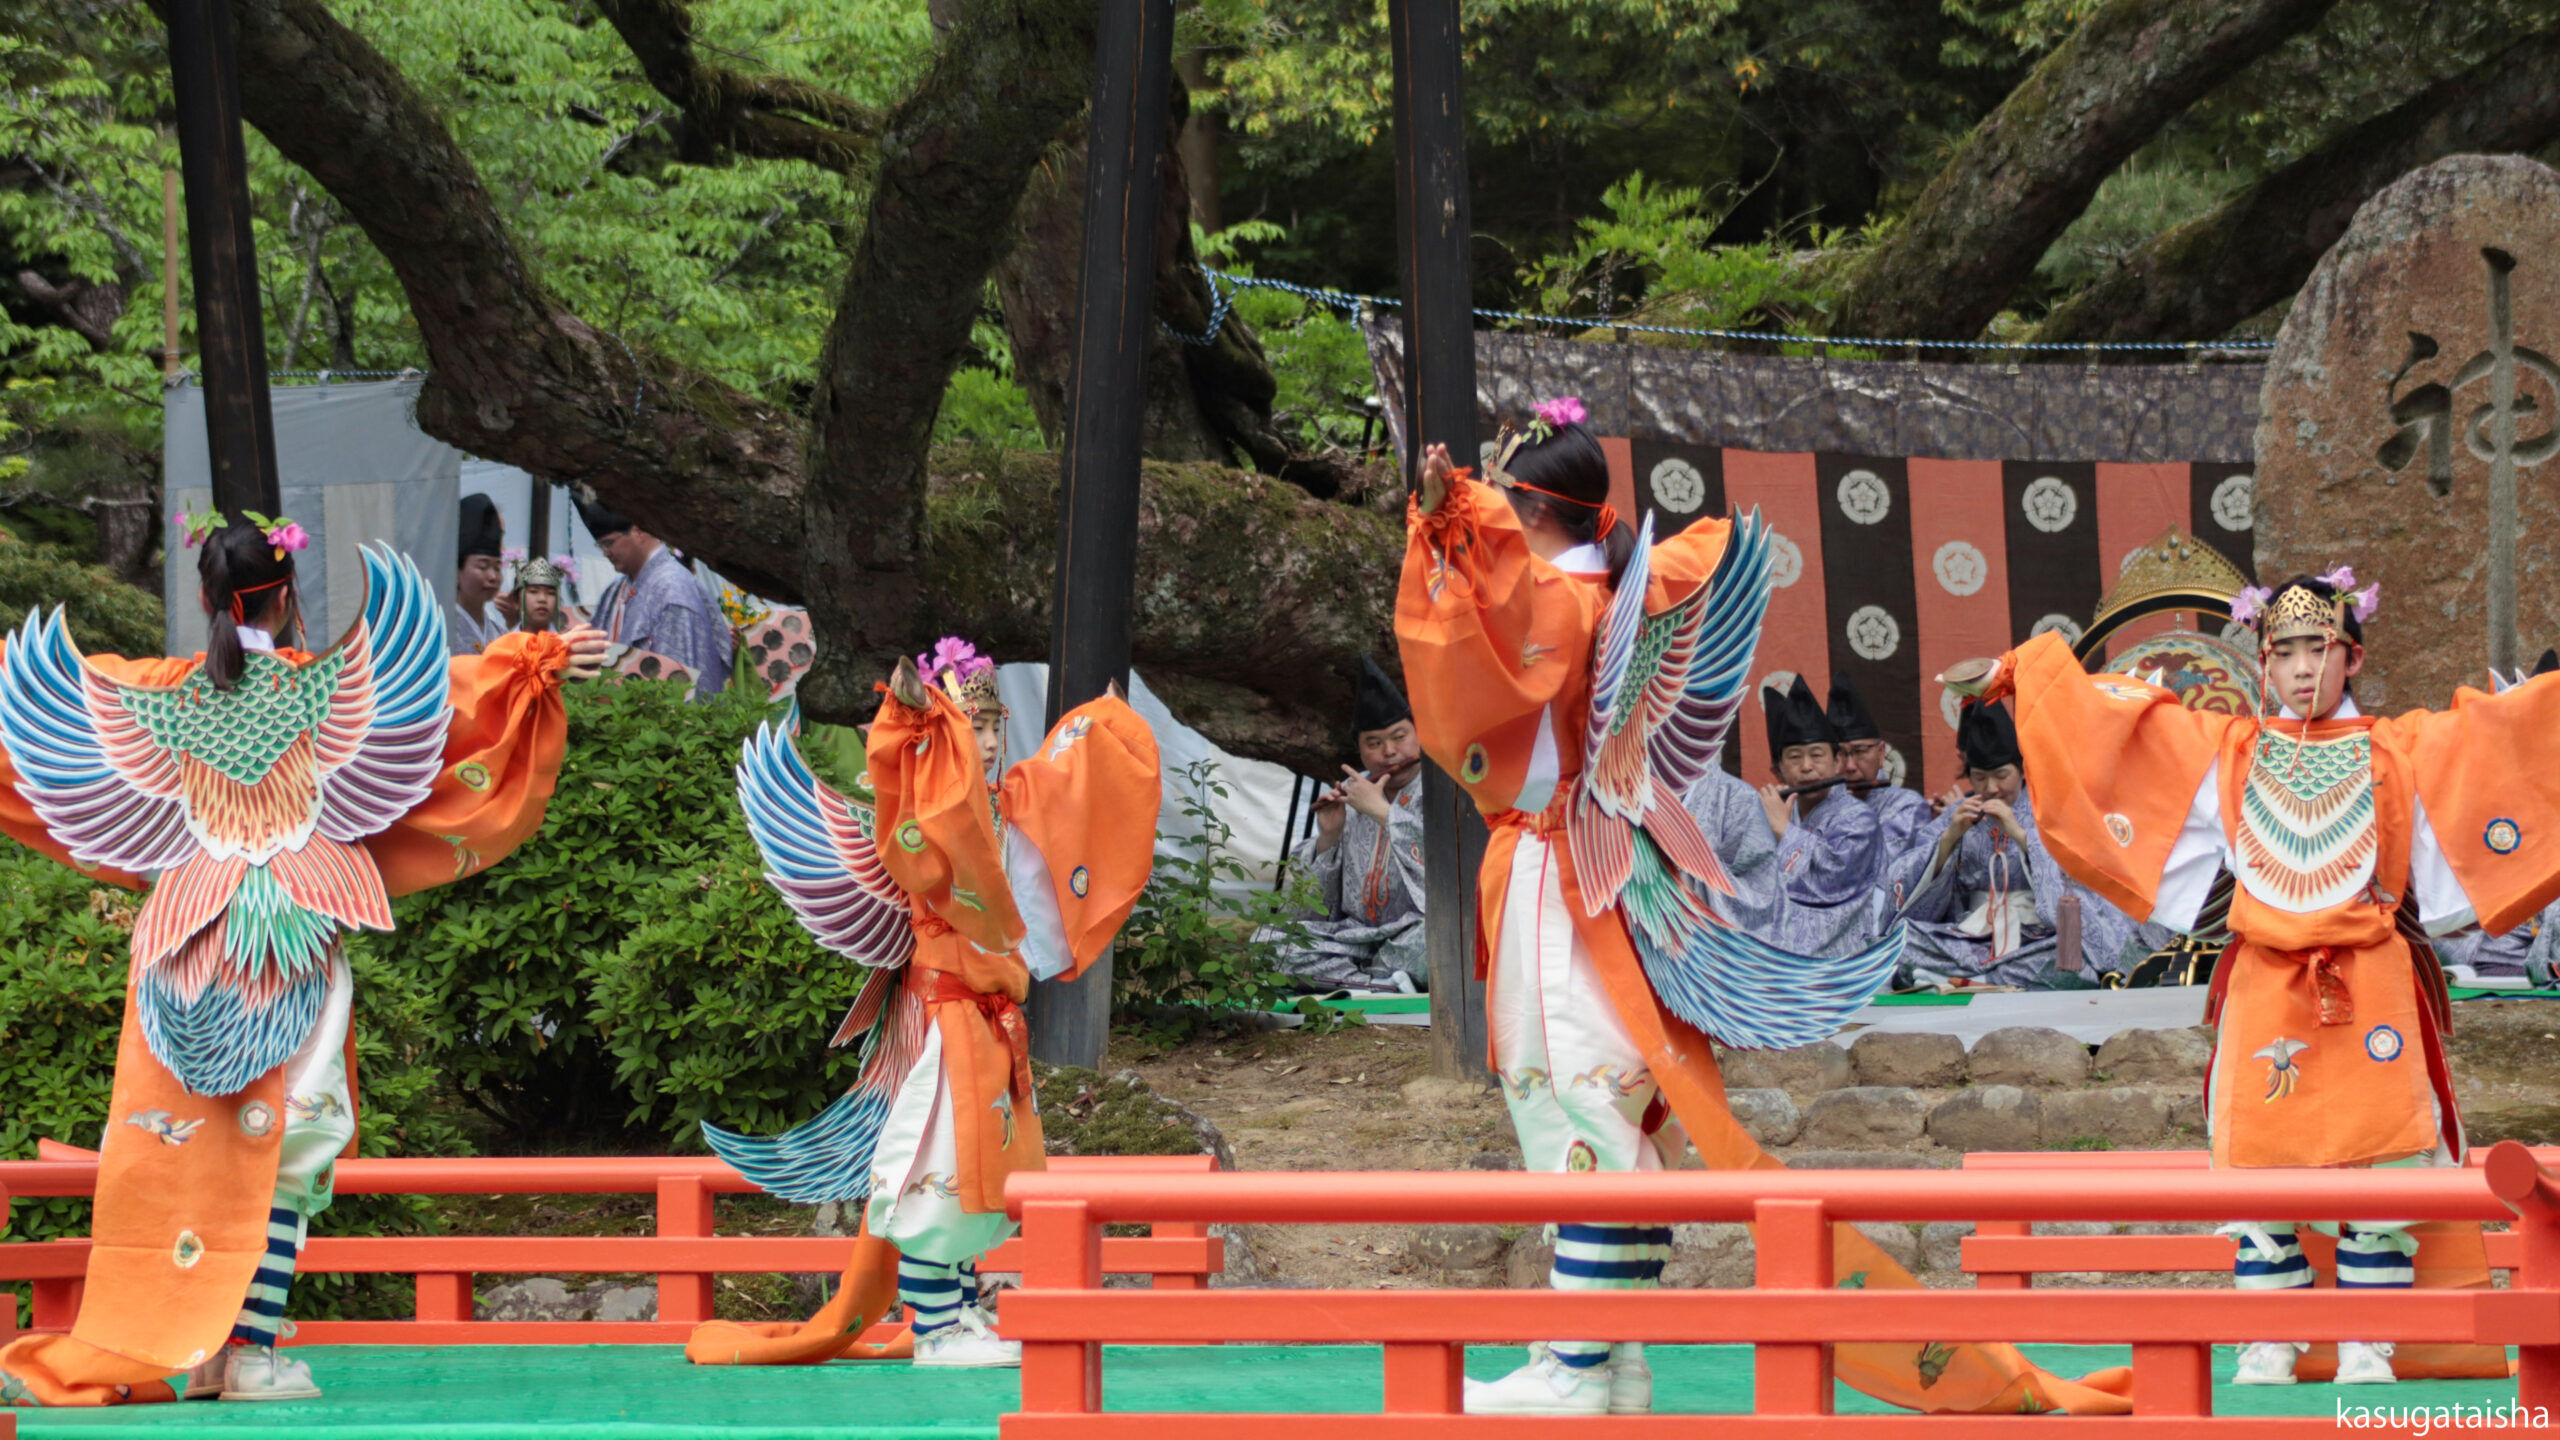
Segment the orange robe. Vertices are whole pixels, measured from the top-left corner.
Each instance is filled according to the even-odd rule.
[[[1565,908],[1624,1025],[1644,1053],[1663,1096],[1709,1169],[1782,1169],[1731,1116],[1707,1038],[1665,1009],[1654,996],[1617,909],[1585,915],[1569,846],[1560,840],[1565,809],[1583,762],[1594,630],[1610,595],[1605,586],[1532,555],[1515,513],[1498,491],[1461,473],[1438,512],[1412,511],[1395,621],[1409,693],[1424,750],[1465,788],[1493,829],[1478,875],[1481,948],[1498,948],[1514,854],[1526,832],[1549,837]],[[2077,1413],[2124,1413],[2123,1396],[2056,1377],[2033,1366],[2010,1344],[1859,1344],[1834,1347],[1838,1378],[1874,1397],[1913,1409],[1997,1413],[2067,1409]],[[1704,519],[1653,549],[1646,608],[1658,614],[1710,579],[1730,535],[1730,522]],[[1834,1226],[1834,1267],[1842,1282],[1873,1288],[1918,1288],[1920,1283],[1850,1225]]]
[[[866,771],[873,789],[875,849],[893,880],[908,894],[916,946],[903,978],[906,1002],[924,1005],[937,1029],[955,1129],[958,1204],[964,1212],[1000,1213],[1006,1176],[1045,1167],[1045,1146],[1029,1070],[1028,1032],[1019,1006],[1029,995],[1031,953],[1065,979],[1082,975],[1126,921],[1151,873],[1156,818],[1160,810],[1160,760],[1151,730],[1123,701],[1104,697],[1068,712],[1033,755],[989,789],[966,712],[936,689],[922,710],[885,698],[867,740]],[[910,1336],[865,1339],[866,1327],[896,1311],[898,1251],[866,1227],[830,1304],[801,1324],[707,1321],[689,1336],[685,1357],[699,1365],[809,1365],[841,1358],[896,1359],[910,1356]]]
[[[20,1404],[89,1405],[176,1398],[166,1379],[214,1354],[228,1336],[265,1248],[282,1135],[283,1066],[236,1094],[209,1098],[188,1093],[144,1044],[130,984],[112,1098],[102,1141],[92,1248],[79,1315],[70,1334],[23,1336],[0,1351],[0,1381]],[[566,742],[558,678],[569,652],[558,635],[519,633],[494,644],[486,654],[450,660],[449,698],[456,711],[433,791],[401,822],[366,841],[392,895],[407,893],[467,875],[497,860],[539,826]],[[0,832],[64,859],[16,794],[14,772],[0,751]],[[129,684],[171,685],[202,660],[89,658],[92,666]],[[184,1144],[171,1145],[114,1118],[157,1109],[205,1121]],[[277,653],[298,665],[314,657],[288,649]]]
[[[2495,696],[2464,688],[2449,711],[2303,721],[2216,715],[2185,709],[2171,693],[2119,676],[2089,676],[2059,637],[2041,636],[2004,657],[1988,694],[2010,697],[2044,841],[2067,871],[2137,918],[2161,911],[2171,870],[2233,858],[2232,940],[2215,973],[2216,1046],[2206,1093],[2215,1166],[2362,1166],[2421,1157],[2459,1161],[2462,1129],[2442,1042],[2447,1016],[2435,969],[2418,965],[2394,918],[2415,888],[2421,917],[2440,933],[2473,919],[2494,933],[2527,919],[2560,894],[2560,778],[2539,760],[2560,733],[2560,684],[2533,682]],[[2476,1226],[2419,1225],[2420,1283],[2483,1289],[2490,1283]],[[2503,1354],[2466,1347],[2404,1347],[2393,1363],[2401,1375],[2507,1373]],[[2300,1372],[2316,1379],[2329,1360],[2320,1354]]]
[[[1126,920],[1150,876],[1160,796],[1160,761],[1152,731],[1123,700],[1097,699],[1064,715],[1038,754],[1014,766],[990,792],[965,711],[936,691],[922,711],[887,696],[869,734],[867,760],[875,792],[877,849],[890,876],[909,894],[918,941],[905,983],[929,1003],[940,1037],[959,1130],[961,1208],[986,1214],[1003,1210],[1004,1178],[1018,1170],[1044,1169],[1045,1151],[1029,1069],[1029,1036],[1018,1006],[1030,995],[1025,947],[1045,949],[1067,980],[1083,974]],[[1008,876],[1009,851],[997,832],[999,814],[1032,851]]]

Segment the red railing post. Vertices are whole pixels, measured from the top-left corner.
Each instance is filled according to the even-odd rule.
[[[416,1319],[421,1322],[471,1322],[474,1318],[474,1275],[459,1273],[422,1273],[416,1276]]]
[[[2492,1148],[2484,1168],[2491,1191],[2515,1210],[2521,1239],[2519,1264],[2510,1277],[2511,1290],[2540,1292],[2546,1302],[2560,1287],[2560,1177],[2542,1167],[2527,1147],[2509,1139]],[[2520,1344],[2517,1403],[2528,1413],[2539,1407],[2545,1414],[2560,1413],[2560,1345]]]
[[[713,1234],[713,1195],[706,1181],[696,1175],[662,1176],[657,1183],[657,1234],[703,1239]],[[699,1323],[713,1318],[713,1275],[699,1272],[660,1273],[657,1311],[660,1321]]]
[[[2136,1344],[2132,1348],[2132,1402],[2135,1415],[2147,1418],[2169,1416],[2201,1418],[2212,1415],[2211,1345],[2206,1343]]]
[[[82,1278],[40,1278],[32,1281],[32,1325],[37,1330],[68,1330],[74,1325],[82,1300],[84,1285]]]
[[[1155,1273],[1150,1278],[1151,1288],[1161,1291],[1206,1289],[1208,1285],[1208,1276],[1201,1273],[1181,1272],[1177,1273]],[[1164,1238],[1208,1238],[1208,1225],[1204,1222],[1157,1222],[1150,1227],[1150,1236]]]
[[[1041,1201],[1023,1205],[1022,1236],[1027,1251],[1022,1273],[1024,1290],[1086,1290],[1101,1288],[1101,1227],[1091,1219],[1088,1206],[1080,1201]],[[1103,1401],[1099,1345],[1088,1342],[1025,1341],[1022,1365],[1022,1410],[1027,1413],[1091,1414],[1099,1412]]]
[[[1979,1290],[2023,1290],[2031,1287],[2032,1275],[2021,1272],[2005,1273],[1980,1273],[1975,1276],[1975,1288]],[[1981,1221],[1976,1223],[1974,1232],[1977,1237],[2022,1237],[2031,1233],[2030,1224],[2024,1221]]]
[[[1755,1204],[1756,1287],[1762,1290],[1831,1290],[1834,1284],[1832,1239],[1824,1205],[1820,1200],[1762,1199]],[[1833,1413],[1832,1353],[1826,1344],[1762,1343],[1755,1346],[1755,1414],[1817,1416]]]
[[[1391,1342],[1384,1345],[1384,1411],[1389,1414],[1410,1413],[1448,1415],[1462,1412],[1465,1346],[1453,1343]]]

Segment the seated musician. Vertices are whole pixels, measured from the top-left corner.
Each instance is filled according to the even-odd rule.
[[[1772,761],[1780,779],[1760,790],[1765,815],[1777,838],[1777,865],[1787,905],[1781,928],[1770,940],[1780,948],[1804,954],[1838,955],[1868,944],[1880,930],[1875,888],[1883,858],[1877,814],[1847,790],[1837,738],[1824,708],[1800,675],[1786,691],[1765,685],[1761,692]]]
[[[1344,780],[1320,793],[1315,806],[1316,830],[1291,855],[1291,864],[1316,876],[1323,890],[1323,912],[1304,921],[1305,940],[1294,944],[1273,928],[1257,932],[1256,943],[1268,946],[1274,968],[1317,991],[1348,990],[1412,994],[1428,987],[1423,924],[1424,888],[1421,750],[1410,707],[1399,685],[1371,658],[1364,655],[1354,706],[1355,737],[1361,768],[1343,765]]]

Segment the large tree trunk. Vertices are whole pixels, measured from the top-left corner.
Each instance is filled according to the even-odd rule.
[[[1230,751],[1291,764],[1305,773],[1329,774],[1345,752],[1356,657],[1362,650],[1391,655],[1394,590],[1404,545],[1401,514],[1320,501],[1288,483],[1212,465],[1147,463],[1141,502],[1133,645],[1134,664],[1181,718]],[[1059,469],[1055,455],[1015,452],[991,470],[961,470],[975,455],[943,454],[928,507],[929,606],[960,632],[981,637],[1004,655],[1041,653],[1049,636]]]
[[[2115,0],[2078,27],[1967,139],[1896,228],[1855,270],[1830,334],[1955,340],[1974,338],[2004,308],[2056,238],[2081,214],[2101,183],[2168,122],[2257,57],[2318,21],[2337,0]]]
[[[868,223],[851,262],[821,359],[810,481],[804,485],[799,577],[821,644],[819,659],[800,687],[813,714],[846,715],[869,708],[876,679],[929,623],[921,574],[927,453],[939,405],[981,309],[986,278],[1011,241],[1007,229],[1038,158],[1087,99],[1094,44],[1091,7],[1076,0],[978,0],[965,8],[920,87],[897,109],[881,139]]]
[[[1295,456],[1271,419],[1278,385],[1258,340],[1241,318],[1229,313],[1210,345],[1195,345],[1171,332],[1196,336],[1210,329],[1216,302],[1192,241],[1190,187],[1180,143],[1173,139],[1160,159],[1156,327],[1150,334],[1146,371],[1144,453],[1152,459],[1247,464],[1327,497],[1341,482],[1330,464]],[[1087,146],[1079,124],[1044,160],[1022,200],[1015,246],[997,270],[997,285],[1019,380],[1050,443],[1063,444],[1067,387],[1073,356]],[[1172,137],[1186,133],[1187,90],[1174,85]]]
[[[2157,236],[2107,276],[2056,309],[2031,337],[2037,341],[2156,341],[2219,335],[2298,291],[2366,199],[2403,174],[2453,153],[2530,151],[2560,138],[2560,29],[2534,35],[2352,129],[2205,215]]]

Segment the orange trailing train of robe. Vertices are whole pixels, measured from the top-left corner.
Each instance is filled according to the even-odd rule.
[[[865,1201],[862,1235],[837,1301],[802,1325],[707,1322],[691,1334],[686,1357],[703,1365],[819,1364],[834,1358],[904,1358],[906,1348],[871,1349],[861,1334],[893,1308],[920,1263],[939,1288],[974,1282],[974,1261],[1012,1229],[1002,1207],[1005,1177],[1046,1163],[1021,1007],[1032,979],[1082,975],[1127,918],[1150,875],[1161,788],[1159,755],[1148,725],[1120,698],[1104,697],[1068,712],[1035,752],[990,786],[971,732],[972,712],[997,705],[992,664],[972,656],[971,682],[925,686],[923,707],[905,704],[889,686],[867,741],[867,794],[840,792],[815,778],[784,733],[767,726],[748,742],[738,773],[740,801],[775,886],[813,937],[860,968],[855,1000],[832,1044],[862,1043],[864,1064],[853,1086],[817,1117],[776,1137],[754,1138],[705,1125],[711,1148],[765,1192],[800,1203]]]
[[[1712,764],[1734,706],[1743,700],[1768,586],[1769,534],[1756,518],[1702,521],[1638,555],[1614,595],[1596,545],[1540,559],[1503,494],[1460,470],[1436,512],[1413,505],[1396,619],[1407,685],[1426,752],[1465,787],[1493,829],[1480,872],[1480,972],[1486,976],[1493,1059],[1532,1169],[1664,1168],[1681,1162],[1683,1130],[1711,1169],[1779,1168],[1730,1114],[1707,1036],[1754,1047],[1826,1037],[1889,976],[1900,935],[1866,955],[1839,960],[1787,956],[1719,925],[1685,886],[1664,883],[1673,864],[1710,887],[1722,877],[1677,799]],[[2007,1343],[1872,1344],[1835,1346],[1838,1378],[1885,1402],[1927,1411],[2126,1413],[2122,1373],[2098,1388],[2045,1373]],[[1834,1227],[1834,1267],[1841,1284],[1916,1289],[1918,1282],[1852,1227]]]
[[[2396,923],[2405,906],[2431,934],[2473,923],[2502,934],[2560,895],[2560,775],[2546,762],[2560,733],[2560,684],[2541,677],[2493,696],[2465,687],[2448,710],[2377,718],[2358,714],[2350,697],[2328,719],[2259,719],[2186,710],[2171,693],[2126,677],[2087,675],[2064,643],[2045,635],[2002,657],[1985,694],[2011,697],[2040,827],[2058,861],[2124,911],[2183,929],[2226,862],[2235,876],[2229,924],[2234,939],[2215,973],[2217,1043],[2208,1081],[2208,1121],[2215,1166],[2341,1166],[2460,1161],[2463,1133],[2443,1046],[2440,976],[2418,962]],[[2490,1284],[2475,1226],[2418,1226],[2417,1281],[2479,1289]],[[2508,1373],[2503,1356],[2466,1347],[2401,1347],[2398,1375]]]
[[[565,745],[559,682],[570,652],[559,635],[522,633],[448,663],[436,597],[406,560],[368,550],[366,614],[329,653],[251,649],[233,691],[215,692],[193,660],[79,656],[56,616],[31,618],[0,654],[0,738],[6,739],[0,831],[116,883],[157,876],[138,918],[81,1308],[70,1334],[24,1336],[0,1350],[0,1394],[15,1404],[86,1405],[174,1399],[171,1377],[215,1355],[231,1333],[271,1244],[271,1207],[287,1205],[306,1220],[329,1203],[329,1161],[354,1144],[354,1106],[351,1034],[317,1059],[331,1083],[310,1100],[286,1083],[291,1060],[343,1027],[349,985],[336,934],[346,926],[389,929],[388,899],[471,875],[502,857],[540,825]],[[287,1185],[279,1170],[311,1172]]]

